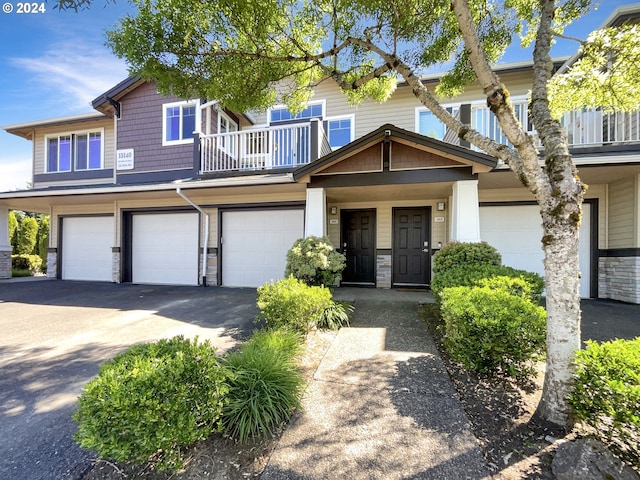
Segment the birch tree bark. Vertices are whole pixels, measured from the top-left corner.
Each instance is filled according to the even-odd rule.
[[[486,95],[488,104],[497,117],[503,131],[520,155],[505,161],[534,196],[539,204],[544,234],[542,240],[544,259],[547,316],[546,371],[541,401],[537,412],[540,417],[556,424],[569,426],[571,419],[567,398],[571,388],[574,354],[580,347],[580,327],[579,264],[578,253],[581,210],[585,186],[580,180],[568,148],[567,140],[560,123],[550,115],[547,85],[552,72],[552,61],[549,53],[553,36],[552,25],[556,5],[554,0],[541,0],[540,21],[534,49],[534,77],[530,107],[534,125],[544,148],[544,167],[540,167],[534,141],[520,126],[509,103],[507,91],[492,70],[483,53],[467,0],[451,0],[474,69]]]

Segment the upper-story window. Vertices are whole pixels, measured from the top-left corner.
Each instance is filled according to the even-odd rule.
[[[440,140],[444,140],[449,130],[444,123],[443,123],[429,110],[428,110],[423,107],[416,108],[416,132]],[[449,106],[444,108],[453,116],[457,116],[459,111],[459,106]]]
[[[326,130],[327,138],[332,149],[334,150],[350,143],[354,138],[354,118],[352,114],[350,116],[327,119],[326,126]]]
[[[319,103],[312,103],[296,114],[291,113],[285,106],[270,108],[269,120],[271,124],[281,122],[286,122],[316,118],[322,118],[323,116],[324,105],[322,101]]]
[[[218,114],[218,133],[221,134],[236,132],[238,131],[238,124],[223,112],[221,110]],[[236,155],[236,147],[235,149],[236,142],[232,139],[225,136],[221,136],[218,141],[219,143],[219,147],[231,155]]]
[[[193,134],[196,128],[199,111],[199,101],[189,101],[187,102],[181,102],[166,104],[163,105],[163,145],[173,145],[193,142]]]
[[[51,173],[88,170],[103,169],[103,131],[93,131],[88,132],[53,135],[46,135],[45,140],[46,147],[45,156],[46,172]]]

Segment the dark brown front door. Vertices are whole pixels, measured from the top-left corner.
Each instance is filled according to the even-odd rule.
[[[342,283],[368,284],[375,285],[375,226],[376,214],[375,210],[343,210],[341,215],[342,225],[342,251],[346,258],[346,266],[342,276]]]
[[[404,285],[427,286],[430,281],[430,233],[429,229],[430,221],[430,207],[421,208],[394,208],[393,216],[393,284],[400,286]]]

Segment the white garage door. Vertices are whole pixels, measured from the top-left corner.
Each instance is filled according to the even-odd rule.
[[[62,244],[61,248],[62,260],[62,268],[61,275],[63,279],[72,280],[105,281],[112,281],[112,248],[114,244],[114,220],[112,216],[101,216],[97,217],[68,217],[62,219]]]
[[[270,281],[283,278],[286,264],[286,253],[296,240],[302,237],[304,232],[304,211],[301,209],[290,210],[248,211],[224,212],[222,220],[222,284],[228,286],[256,287]]]
[[[536,272],[544,276],[544,254],[542,250],[541,240],[543,233],[538,205],[519,205],[517,206],[488,206],[480,207],[480,233],[481,239],[496,247],[501,254],[503,263],[512,267]],[[590,286],[591,268],[590,255],[591,245],[589,217],[591,205],[584,203],[583,208],[583,221],[580,228],[580,245],[579,249],[581,277],[580,284],[580,295],[584,298],[590,298]]]
[[[198,285],[198,267],[199,247],[198,243],[199,223],[199,217],[197,213],[164,213],[162,214],[134,214],[132,220],[132,247],[131,266],[133,283],[151,284]]]

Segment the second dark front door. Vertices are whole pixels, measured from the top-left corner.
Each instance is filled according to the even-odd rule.
[[[375,210],[342,210],[342,250],[346,257],[346,266],[342,276],[342,283],[349,283],[375,285],[375,227],[376,214]]]
[[[430,220],[430,210],[428,206],[421,208],[394,208],[393,213],[393,284],[399,286],[404,285],[427,286],[430,281],[430,234],[429,230]]]

